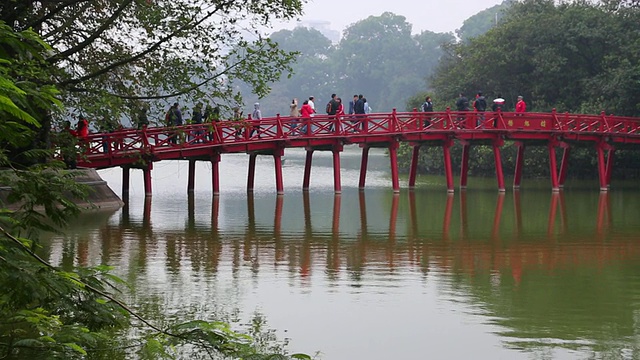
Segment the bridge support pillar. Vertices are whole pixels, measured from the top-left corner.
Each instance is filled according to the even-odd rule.
[[[601,143],[597,145],[598,164],[598,168],[600,184],[600,191],[608,191],[609,189],[612,169],[613,167],[613,158],[615,149],[607,143]],[[605,150],[607,150],[607,154],[605,157]]]
[[[248,192],[252,192],[254,190],[255,170],[257,154],[253,153],[251,153],[249,157],[248,171],[247,184],[247,190]]]
[[[215,196],[219,196],[220,192],[219,186],[220,182],[219,177],[219,169],[220,155],[219,153],[215,153],[211,156],[212,174],[212,179],[213,195]]]
[[[607,179],[606,177],[607,183],[607,188],[610,188],[612,174],[613,164],[615,150],[616,149],[612,148],[608,151],[607,162]]]
[[[397,141],[395,141],[389,145],[389,150],[391,166],[392,185],[394,194],[400,192],[399,180],[398,167],[397,154],[397,150],[399,146]]]
[[[151,172],[153,167],[151,162],[143,169],[144,185],[145,193],[145,197],[151,197],[152,195],[152,179]]]
[[[421,147],[421,145],[414,145],[413,147],[412,156],[412,160],[410,170],[409,179],[409,183],[408,185],[410,189],[411,189],[415,188],[415,184],[417,175],[417,171],[419,159],[419,154]]]
[[[513,187],[515,189],[519,189],[521,185],[522,178],[522,174],[524,163],[524,159],[525,145],[520,142],[516,142],[517,150],[517,154],[514,174]]]
[[[188,182],[187,189],[188,193],[194,193],[195,183],[195,182],[196,160],[189,160],[188,175]]]
[[[283,177],[282,168],[282,157],[284,152],[281,148],[273,154],[274,160],[277,195],[284,195]]]
[[[450,148],[453,144],[453,141],[450,139],[446,139],[443,144],[444,162],[445,171],[447,186],[447,190],[450,194],[454,192],[454,186],[452,166]]]
[[[469,165],[469,161],[470,145],[468,144],[464,144],[463,147],[462,158],[461,162],[460,183],[460,189],[463,190],[467,188],[468,175]]]
[[[365,145],[362,149],[362,153],[361,164],[359,182],[359,190],[361,191],[365,189],[366,176],[368,161],[369,147]]]
[[[560,189],[561,188],[563,188],[567,176],[568,170],[568,164],[570,156],[571,150],[571,148],[567,145],[564,149],[560,167],[559,180],[558,180]]]
[[[557,166],[555,146],[552,142],[548,145],[549,153],[549,160],[550,172],[552,187],[552,192],[559,192],[559,183],[557,171]]]
[[[307,149],[306,156],[304,173],[303,184],[303,191],[309,191],[310,181],[311,170],[313,155],[314,150],[310,149]]]
[[[505,192],[504,176],[501,158],[500,147],[504,143],[501,139],[493,141],[493,148],[495,164],[496,172],[498,187],[498,192]]]
[[[122,166],[122,194],[123,198],[128,197],[130,186],[130,168],[126,166]]]
[[[340,153],[343,149],[342,145],[334,145],[332,150],[333,156],[333,162],[334,184],[334,191],[337,195],[341,193],[341,181],[340,166]]]

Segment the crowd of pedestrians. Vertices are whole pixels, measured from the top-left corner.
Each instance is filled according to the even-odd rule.
[[[342,98],[333,93],[324,110],[329,119],[348,117],[351,121],[353,130],[360,129],[361,116],[371,113],[372,109],[367,100],[362,94],[354,94],[345,107]],[[199,102],[193,108],[190,119],[185,120],[180,104],[176,102],[169,107],[165,114],[164,125],[168,127],[177,127],[187,124],[209,124],[221,122],[221,106],[204,105]],[[482,92],[478,91],[472,102],[461,92],[455,102],[455,110],[461,113],[473,110],[475,112],[476,126],[481,125],[485,119],[484,113],[489,110],[494,112],[507,111],[504,98],[499,94],[492,101],[490,105]],[[306,126],[300,126],[304,121],[318,115],[320,111],[314,96],[310,96],[301,103],[294,97],[289,105],[289,117],[298,120],[292,122],[290,126],[292,130],[298,128],[298,132],[303,133],[307,131]],[[89,123],[85,116],[80,116],[74,130],[69,121],[65,122],[63,131],[77,138],[86,138],[89,133]],[[242,109],[237,106],[232,108],[236,137],[241,137],[246,128]],[[142,106],[132,121],[139,130],[149,126],[148,107]],[[203,138],[210,141],[214,139],[211,131],[197,130],[189,135],[194,138]],[[527,112],[527,105],[522,96],[518,96],[515,106],[515,114]],[[423,112],[434,112],[434,103],[429,95],[419,109]],[[263,119],[260,103],[256,102],[250,119],[259,120]],[[258,123],[246,129],[250,138],[255,135],[259,138],[261,133],[261,129]],[[111,132],[124,128],[118,122],[118,126],[101,124],[100,132]],[[176,144],[179,140],[180,135],[178,131],[173,131],[168,135],[169,142]],[[426,117],[424,121],[425,128],[431,124],[432,117]],[[463,114],[459,114],[457,120],[463,120],[468,118]],[[333,125],[329,125],[329,129],[333,130]]]

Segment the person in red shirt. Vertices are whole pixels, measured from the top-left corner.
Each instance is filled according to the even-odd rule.
[[[81,116],[80,115],[77,125],[77,136],[80,138],[85,138],[89,135],[88,121],[85,117]]]
[[[300,110],[301,116],[303,118],[308,119],[306,118],[311,118],[311,116],[314,112],[312,107],[310,105],[308,100],[305,100]]]
[[[301,117],[303,122],[307,122],[311,119],[312,115],[314,112],[313,108],[311,107],[308,100],[305,100],[300,110]],[[301,128],[300,130],[302,134],[306,134],[307,132],[307,124],[305,123]]]
[[[336,114],[337,116],[341,116],[345,115],[344,108],[344,106],[342,102],[341,98],[337,97],[336,100],[338,103],[338,108]]]
[[[523,101],[523,96],[518,96],[518,99],[515,108],[515,112],[518,113],[522,113],[526,112],[526,104],[524,100]]]

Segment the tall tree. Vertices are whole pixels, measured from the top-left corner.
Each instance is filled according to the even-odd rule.
[[[449,54],[434,79],[434,86],[441,97],[454,98],[459,91],[473,92],[481,89],[491,95],[501,92],[512,105],[517,95],[523,95],[535,109],[542,111],[556,108],[561,111],[596,112],[603,110],[621,115],[635,115],[639,113],[638,102],[640,91],[637,68],[640,44],[636,38],[627,35],[640,30],[640,19],[638,12],[631,9],[610,11],[603,7],[584,2],[562,3],[557,5],[552,0],[527,0],[511,6],[503,23],[481,36],[470,40],[468,44],[459,44],[449,49]]]
[[[289,105],[293,98],[298,98],[300,107],[305,98],[315,95],[318,99],[327,98],[333,89],[334,83],[333,70],[330,63],[334,50],[330,40],[316,29],[304,27],[297,27],[292,30],[281,30],[270,35],[270,39],[276,43],[283,50],[296,53],[296,62],[291,67],[291,72],[282,74],[280,80],[272,85],[272,92],[261,100],[263,114],[273,115],[277,114],[288,115],[289,111]],[[250,93],[251,89],[246,87],[242,93]]]
[[[456,30],[456,33],[462,42],[466,42],[473,38],[484,34],[490,29],[498,24],[498,22],[504,17],[504,12],[513,2],[513,0],[505,0],[500,4],[493,6],[474,15],[464,21],[462,27]]]
[[[339,88],[340,93],[363,93],[377,111],[389,111],[393,108],[403,108],[404,100],[421,88],[423,76],[418,65],[419,52],[416,40],[412,37],[411,28],[405,17],[386,12],[379,16],[371,16],[354,24],[347,28],[336,52],[334,61],[339,72],[335,76],[340,79],[344,88]]]
[[[263,96],[269,89],[267,83],[279,78],[281,72],[287,69],[292,55],[278,49],[272,41],[260,37],[256,29],[274,19],[290,19],[300,14],[303,0],[253,0],[248,2],[237,0],[108,0],[26,0],[21,1],[5,1],[0,4],[0,19],[18,30],[32,28],[53,48],[45,61],[57,69],[48,82],[61,90],[68,109],[88,115],[91,119],[108,118],[117,119],[136,111],[142,101],[153,101],[158,108],[164,108],[167,102],[176,100],[189,101],[199,98],[220,99],[237,101],[232,84],[237,78],[251,84],[254,92]]]

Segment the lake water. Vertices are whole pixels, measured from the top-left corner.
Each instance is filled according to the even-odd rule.
[[[548,181],[524,180],[522,190],[499,195],[492,179],[470,179],[468,191],[448,196],[443,178],[422,176],[415,191],[392,192],[387,158],[382,151],[371,153],[366,192],[357,191],[360,157],[359,149],[347,148],[342,155],[342,195],[334,197],[331,153],[315,152],[310,194],[301,192],[305,152],[287,149],[284,170],[285,196],[276,196],[272,157],[258,157],[254,194],[246,194],[247,155],[222,155],[220,197],[212,197],[210,165],[198,162],[195,196],[186,196],[188,162],[162,162],[155,164],[153,175],[153,198],[145,202],[141,173],[133,170],[129,206],[114,213],[100,213],[82,217],[67,235],[52,238],[43,250],[53,263],[61,266],[111,264],[117,273],[134,286],[127,299],[144,312],[174,318],[222,318],[240,326],[256,317],[263,318],[279,339],[287,339],[290,352],[319,353],[321,359],[640,359],[640,185],[614,182],[610,194],[599,194],[597,182],[578,183],[569,181],[563,193],[552,195]],[[99,172],[117,193],[121,188],[121,173],[118,168]]]

